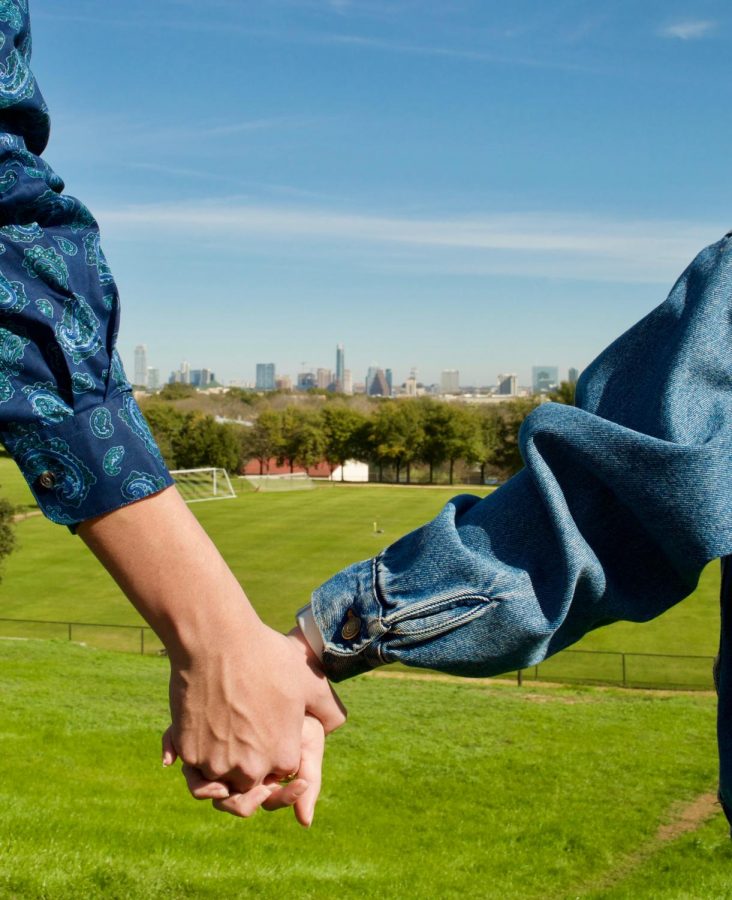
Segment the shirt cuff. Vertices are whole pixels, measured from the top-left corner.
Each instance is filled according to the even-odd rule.
[[[307,604],[298,611],[296,615],[296,621],[305,639],[313,652],[320,661],[323,662],[324,642],[314,617],[311,604]]]
[[[54,522],[71,526],[159,492],[173,483],[153,436],[131,392],[122,391],[103,403],[81,412],[67,416],[57,423],[35,431],[12,425],[0,434],[3,443],[20,468],[42,512]]]

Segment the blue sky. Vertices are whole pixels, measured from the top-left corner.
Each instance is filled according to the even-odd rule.
[[[123,300],[120,350],[131,371],[133,345],[147,343],[149,362],[166,375],[183,360],[214,369],[221,379],[252,381],[257,361],[275,361],[279,372],[295,375],[302,365],[335,367],[335,344],[345,343],[347,364],[359,381],[371,363],[392,367],[399,382],[416,366],[421,380],[436,381],[442,368],[460,368],[462,383],[494,383],[497,372],[516,371],[524,384],[534,363],[584,367],[609,341],[662,300],[693,254],[732,227],[731,12],[723,2],[626,2],[453,0],[103,0],[33,0],[34,68],[52,113],[53,132],[46,158],[97,217]]]

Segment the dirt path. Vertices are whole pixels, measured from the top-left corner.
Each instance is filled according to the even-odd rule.
[[[16,514],[11,518],[14,523],[20,522],[32,517],[41,516],[42,514],[41,510],[33,510],[25,512]]]
[[[542,702],[550,702],[555,699],[559,702],[580,702],[558,694],[574,687],[591,687],[593,692],[621,691],[625,694],[629,694],[660,698],[683,696],[715,696],[714,690],[677,690],[623,687],[622,685],[586,685],[579,683],[575,685],[564,682],[546,682],[532,679],[523,682],[522,691],[527,701]],[[516,678],[465,678],[440,673],[422,672],[392,671],[384,668],[374,670],[364,677],[414,681],[427,681],[489,688],[497,686],[517,686]],[[549,694],[555,690],[559,696],[553,697]],[[539,695],[533,691],[539,688],[543,690]]]
[[[596,894],[620,884],[638,870],[641,866],[671,843],[684,835],[697,830],[713,817],[722,812],[715,793],[707,792],[698,796],[689,804],[673,807],[668,814],[668,822],[659,826],[655,836],[626,857],[605,876],[578,886],[570,890],[566,895],[579,898],[591,894]]]

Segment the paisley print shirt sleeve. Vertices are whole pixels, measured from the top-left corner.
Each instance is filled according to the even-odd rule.
[[[165,488],[172,482],[159,450],[133,395],[115,346],[119,320],[119,296],[99,242],[99,230],[91,213],[80,201],[64,193],[64,183],[40,157],[49,136],[49,113],[29,66],[31,41],[27,0],[0,0],[0,439],[19,466],[43,512],[53,521],[71,526]]]

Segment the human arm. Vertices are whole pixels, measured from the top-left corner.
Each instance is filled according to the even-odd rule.
[[[167,647],[170,663],[171,746],[189,768],[198,771],[208,780],[227,785],[237,794],[243,794],[270,778],[281,778],[301,769],[301,734],[306,710],[318,718],[329,732],[344,722],[343,710],[324,676],[311,663],[304,651],[292,640],[267,628],[258,618],[237,580],[174,487],[136,503],[78,525],[78,533]]]
[[[406,536],[373,559],[348,567],[314,592],[311,607],[324,642],[323,663],[327,674],[336,681],[394,660],[464,675],[491,675],[534,664],[574,642],[591,629],[618,619],[646,621],[691,593],[707,561],[732,552],[732,358],[732,242],[727,237],[701,253],[677,282],[667,301],[610,346],[584,373],[578,388],[578,408],[544,403],[529,417],[520,434],[526,468],[488,498],[461,496],[450,502],[433,522]]]

